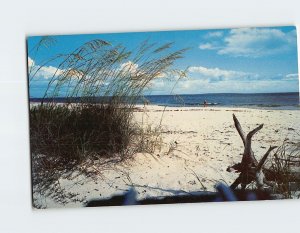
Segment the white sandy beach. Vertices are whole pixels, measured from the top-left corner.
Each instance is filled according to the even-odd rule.
[[[162,117],[161,127],[163,132],[162,137],[163,141],[161,150],[157,150],[153,155],[139,153],[125,163],[111,166],[107,166],[103,169],[102,176],[95,180],[80,175],[72,180],[61,180],[60,183],[65,192],[73,195],[64,206],[69,207],[83,206],[84,201],[96,198],[106,198],[112,195],[121,193],[129,189],[130,185],[135,186],[139,198],[158,196],[175,195],[180,191],[187,192],[206,190],[213,191],[216,182],[224,182],[230,185],[238,175],[226,172],[226,168],[235,163],[240,162],[244,147],[240,138],[234,126],[232,118],[233,113],[237,116],[245,132],[248,132],[259,124],[265,125],[254,137],[252,147],[257,158],[261,157],[266,151],[270,145],[281,145],[285,139],[290,142],[300,141],[300,117],[299,110],[286,110],[208,107],[167,107],[164,112],[164,107],[150,105],[145,107],[139,106],[143,111],[138,111],[134,113],[135,120],[146,127],[150,125],[154,128],[159,125]],[[43,207],[63,207],[63,205],[56,202],[50,198],[34,194],[34,202]]]

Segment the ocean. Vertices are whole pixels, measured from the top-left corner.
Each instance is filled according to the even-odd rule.
[[[203,106],[205,100],[207,103],[207,105],[220,106],[235,107],[239,106],[250,107],[291,107],[295,108],[299,107],[299,95],[298,91],[293,93],[266,93],[244,94],[231,93],[217,94],[207,94],[185,95],[177,95],[173,96],[169,95],[164,95],[146,96],[145,98],[149,100],[150,103],[158,105],[179,106]]]
[[[199,94],[169,95],[147,95],[143,98],[139,100],[140,105],[145,103],[163,106],[174,106],[178,107],[189,106],[203,106],[205,100],[208,106],[222,107],[240,107],[263,108],[288,109],[300,109],[299,104],[299,92],[295,92],[291,93],[258,93],[244,94],[234,93],[212,94]],[[40,102],[42,98],[30,98],[30,102]],[[60,97],[55,99],[56,102],[66,102],[65,98]],[[73,98],[70,102],[80,102],[80,98]]]

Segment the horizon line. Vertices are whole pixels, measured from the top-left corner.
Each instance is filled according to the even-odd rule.
[[[300,93],[299,91],[297,92],[253,92],[245,93],[235,92],[211,93],[207,93],[189,94],[151,94],[139,95],[142,96],[164,96],[187,95],[202,95],[219,94],[242,94],[240,95],[247,94],[292,94],[297,93],[300,97]],[[99,97],[113,97],[111,96],[90,96],[92,97],[86,96],[77,96],[70,97],[62,96],[59,96],[55,97],[47,97],[44,99],[57,98],[79,98],[86,97],[90,98]],[[45,98],[43,97],[35,97],[31,96],[28,98]]]

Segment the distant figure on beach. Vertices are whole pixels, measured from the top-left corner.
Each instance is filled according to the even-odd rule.
[[[145,99],[144,101],[144,105],[149,105],[149,100]]]
[[[207,105],[207,101],[205,99],[203,103],[204,107],[208,106]]]

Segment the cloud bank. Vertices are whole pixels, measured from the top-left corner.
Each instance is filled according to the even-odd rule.
[[[174,93],[179,94],[190,94],[213,93],[250,93],[283,92],[298,92],[298,74],[294,73],[283,75],[284,74],[270,75],[265,75],[254,73],[232,70],[227,70],[216,67],[212,68],[201,66],[193,66],[188,69],[189,74],[189,78],[180,80],[175,87]],[[153,83],[152,88],[152,94],[169,94],[174,83],[164,80],[157,79]]]
[[[292,49],[296,48],[296,31],[284,32],[280,29],[268,28],[242,28],[238,29],[231,29],[228,34],[225,35],[222,40],[218,40],[207,42],[200,44],[199,48],[203,50],[217,50],[217,53],[221,55],[228,55],[236,57],[259,57],[282,53],[290,51]]]

